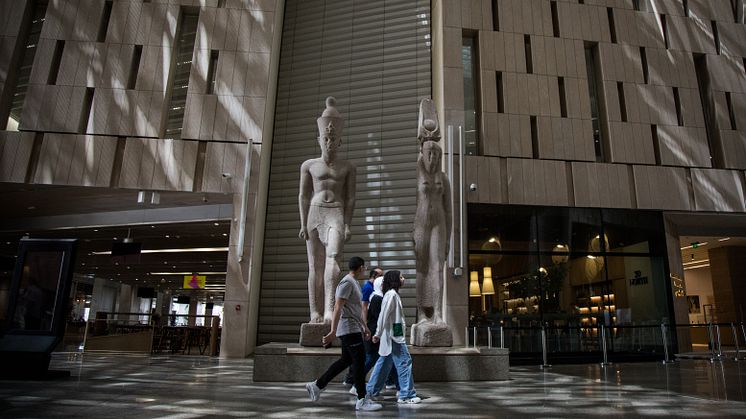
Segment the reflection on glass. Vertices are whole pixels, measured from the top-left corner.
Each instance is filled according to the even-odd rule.
[[[476,38],[471,36],[464,36],[462,46],[463,81],[464,93],[464,104],[465,124],[463,132],[466,152],[467,155],[474,155],[478,154],[478,143],[479,137],[478,130],[479,128],[477,110],[476,59]]]
[[[16,299],[16,304],[11,328],[16,330],[37,331],[51,331],[53,322],[57,293],[59,289],[64,252],[56,251],[31,251],[27,253],[23,267],[22,276]]]
[[[472,273],[472,289],[482,291],[470,293],[470,326],[504,326],[509,332],[508,345],[512,352],[541,351],[536,335],[538,328],[543,325],[548,328],[549,352],[600,352],[601,325],[607,327],[610,350],[654,353],[659,350],[660,342],[640,347],[640,337],[659,333],[660,323],[668,319],[669,302],[666,296],[664,257],[656,251],[664,246],[660,213],[605,210],[469,205],[469,269]],[[495,295],[485,295],[485,284],[489,284],[488,277],[493,280]]]

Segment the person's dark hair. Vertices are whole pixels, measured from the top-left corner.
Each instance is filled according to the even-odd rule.
[[[357,271],[362,265],[363,267],[365,263],[364,261],[361,257],[353,256],[355,257],[350,258],[348,266],[350,271]]]
[[[397,291],[397,293],[401,285],[401,275],[400,271],[396,270],[391,270],[385,273],[382,285],[382,292],[385,293],[389,290],[393,289]]]
[[[370,279],[374,279],[378,277],[378,271],[382,271],[381,268],[377,267],[373,267],[370,271],[369,276]]]

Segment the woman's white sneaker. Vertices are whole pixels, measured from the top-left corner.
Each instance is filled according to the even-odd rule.
[[[398,399],[398,403],[401,404],[417,404],[421,403],[421,398],[420,398],[416,396],[415,397],[404,399]]]

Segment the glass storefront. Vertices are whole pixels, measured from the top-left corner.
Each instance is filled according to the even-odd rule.
[[[585,359],[598,356],[601,350],[601,325],[605,326],[606,341],[609,354],[618,357],[658,357],[663,353],[660,325],[672,318],[668,286],[662,216],[660,212],[619,210],[480,205],[469,205],[470,326],[480,328],[490,327],[495,334],[502,328],[502,343],[511,350],[512,359],[533,359],[541,354],[541,333],[543,329],[547,337],[547,351],[553,358]]]

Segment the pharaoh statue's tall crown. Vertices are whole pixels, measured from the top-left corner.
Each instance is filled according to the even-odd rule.
[[[317,119],[317,123],[319,132],[319,137],[327,136],[335,138],[341,138],[343,127],[343,118],[336,108],[336,100],[333,96],[326,97],[326,107],[321,116]]]
[[[417,137],[421,146],[424,141],[438,141],[441,139],[441,135],[436,108],[434,102],[430,99],[426,98],[421,100],[419,109],[418,128],[418,135]]]

